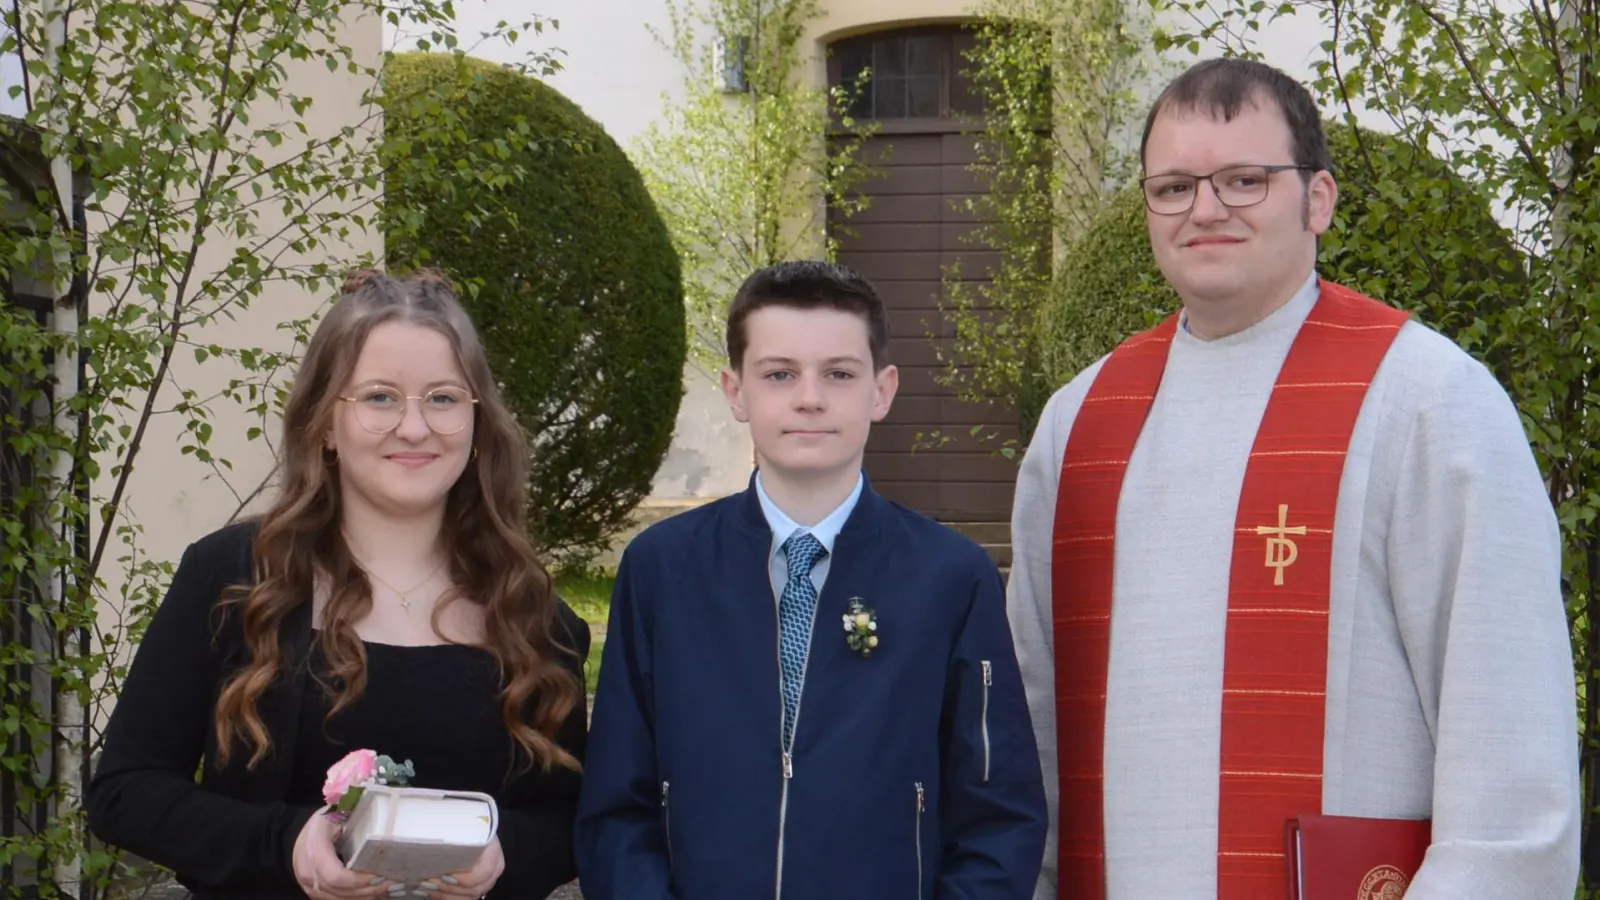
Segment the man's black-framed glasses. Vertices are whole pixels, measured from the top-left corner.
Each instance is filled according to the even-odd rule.
[[[1177,215],[1187,213],[1193,206],[1200,181],[1209,182],[1221,203],[1231,208],[1248,207],[1262,203],[1267,198],[1271,175],[1285,171],[1314,171],[1313,167],[1295,164],[1283,165],[1244,165],[1227,167],[1206,175],[1166,174],[1145,177],[1141,180],[1147,207],[1153,213],[1160,215]]]

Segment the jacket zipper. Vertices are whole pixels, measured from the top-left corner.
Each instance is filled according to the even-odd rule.
[[[662,817],[666,848],[669,860],[669,868],[671,864],[673,856],[671,834],[669,796],[669,782],[664,780],[661,786],[661,801]]]
[[[790,782],[793,770],[791,757],[789,751],[783,751],[782,756],[782,767],[783,779],[780,802],[780,814],[777,853],[775,900],[781,898],[783,878],[785,831]]]
[[[792,741],[798,730],[799,715],[803,704],[803,687],[809,664],[809,652],[810,638],[814,633],[817,610],[820,605],[820,596],[814,605],[808,637],[805,657],[802,663],[801,690],[797,700],[794,723],[789,743],[785,743],[782,730],[782,674],[781,651],[781,620],[776,619],[777,605],[774,606],[775,618],[779,631],[779,681],[780,701],[779,740],[782,753],[782,774],[783,780],[780,798],[779,827],[776,857],[776,879],[774,900],[781,900],[782,894],[787,810],[790,785],[793,775]]]
[[[983,689],[982,698],[981,733],[983,749],[983,770],[982,781],[986,783],[990,780],[991,757],[991,745],[988,720],[989,700],[990,688],[992,684],[992,666],[990,661],[985,660],[981,662]]]
[[[915,831],[916,839],[917,881],[917,899],[921,900],[923,893],[924,876],[923,871],[923,858],[921,842],[922,826],[922,820],[925,807],[925,796],[923,782],[915,782],[917,815]]]

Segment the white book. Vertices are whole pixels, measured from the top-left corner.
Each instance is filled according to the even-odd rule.
[[[483,793],[374,785],[366,788],[340,834],[336,847],[348,869],[380,875],[410,885],[471,867],[498,832],[498,810],[493,798]]]

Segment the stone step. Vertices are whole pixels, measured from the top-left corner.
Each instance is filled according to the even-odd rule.
[[[1012,561],[1010,526],[1009,522],[971,522],[951,521],[944,524],[980,544],[1003,571],[1008,571]]]
[[[951,521],[942,523],[983,545],[994,545],[1009,544],[1011,540],[1010,522],[967,522]]]
[[[619,565],[622,552],[630,541],[647,527],[661,520],[709,502],[709,498],[652,498],[642,502],[634,511],[630,525],[612,537],[610,546],[592,562],[599,568],[613,570]]]
[[[1004,543],[986,543],[981,545],[995,562],[1003,570],[1009,570],[1012,562],[1012,547],[1010,542]]]

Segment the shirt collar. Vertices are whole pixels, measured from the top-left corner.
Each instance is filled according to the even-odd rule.
[[[837,537],[860,498],[864,485],[864,479],[859,473],[856,485],[850,495],[836,508],[814,526],[807,529],[831,555]],[[803,528],[777,506],[765,492],[759,469],[755,477],[755,485],[758,499],[764,515],[774,535],[774,552],[795,532]]]
[[[1301,304],[1309,305],[1314,303],[1320,294],[1320,279],[1314,268],[1313,271],[1284,305],[1274,312]],[[1192,335],[1186,310],[1180,310],[1180,325],[1183,332]]]

